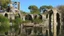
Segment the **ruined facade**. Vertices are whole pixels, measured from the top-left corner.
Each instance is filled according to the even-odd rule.
[[[47,17],[48,22],[48,26],[49,26],[48,31],[48,33],[49,31],[48,36],[63,36],[63,19],[64,17],[62,16],[63,14],[64,13],[60,12],[61,11],[55,8],[54,9],[50,9],[47,13],[46,11],[45,13],[48,18]]]
[[[46,36],[63,36],[64,34],[63,33],[64,33],[63,29],[64,30],[63,26],[64,27],[64,23],[63,24],[64,16],[63,16],[64,13],[61,12],[61,11],[55,8],[51,9],[42,14],[41,16],[43,17],[41,18],[43,20],[45,19],[45,22],[40,24],[42,27],[41,29],[42,30],[42,34],[46,35]],[[36,17],[36,16],[34,16],[34,14],[30,15],[33,16],[32,19],[34,19],[34,17]],[[33,26],[36,25],[33,22],[32,24],[34,24]],[[45,29],[43,29],[44,27]],[[39,24],[36,24],[39,25]],[[30,20],[30,19],[29,19]],[[28,26],[29,26],[29,25]],[[38,26],[37,26],[38,27]],[[39,27],[40,27],[40,26]]]
[[[28,36],[36,34],[36,35],[40,34],[38,35],[51,36],[63,36],[64,34],[63,35],[64,31],[64,15],[63,17],[64,13],[60,12],[61,11],[55,8],[49,10],[41,14],[29,14],[23,15],[25,14],[20,13],[19,8],[20,8],[20,4],[21,3],[17,2],[18,7],[16,8],[13,7],[11,2],[10,5],[8,9],[9,11],[8,12],[4,11],[6,12],[0,12],[0,14],[1,14],[6,17],[8,17],[8,19],[13,19],[14,21],[15,17],[15,16],[19,15],[20,18],[24,20],[23,21],[27,20],[31,20],[31,22],[33,18],[34,19],[39,18],[39,19],[44,21],[45,22],[37,23],[36,24],[32,22],[26,23],[21,24],[21,29],[20,29],[22,34],[26,34]],[[9,9],[10,7],[10,10]]]

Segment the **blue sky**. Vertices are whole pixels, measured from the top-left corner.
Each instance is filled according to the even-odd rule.
[[[64,0],[13,0],[15,1],[19,1],[20,3],[20,10],[22,10],[28,12],[29,12],[28,6],[29,7],[31,5],[36,5],[38,8],[43,5],[53,5],[51,6],[55,7],[59,5],[64,5]]]

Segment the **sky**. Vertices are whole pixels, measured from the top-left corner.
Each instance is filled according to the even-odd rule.
[[[28,8],[30,5],[36,5],[39,9],[40,6],[47,5],[53,5],[51,6],[55,7],[59,5],[64,5],[64,0],[12,0],[15,1],[19,1],[20,3],[20,10],[22,10],[26,12],[30,12]]]

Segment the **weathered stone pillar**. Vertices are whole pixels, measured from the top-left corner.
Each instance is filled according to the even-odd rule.
[[[32,15],[31,13],[32,19],[34,19],[33,13]]]
[[[48,13],[48,18],[47,23],[48,21],[47,25],[48,24],[47,26],[49,26],[48,22],[49,24],[49,15]],[[48,36],[49,36],[49,27],[47,27],[48,32]]]
[[[48,31],[48,36],[49,36],[49,29],[47,29]]]
[[[21,35],[23,32],[23,24],[21,24]]]
[[[18,8],[19,11],[20,9],[20,2],[17,2]]]
[[[22,19],[23,19],[24,22],[25,20],[25,16],[24,15]]]
[[[51,36],[51,14],[49,14],[49,36]]]
[[[56,31],[57,33],[56,29],[57,25],[56,18],[56,14],[57,10],[54,10],[54,11],[53,15],[54,13],[53,17],[54,21],[53,19],[53,36],[57,36],[57,35]]]

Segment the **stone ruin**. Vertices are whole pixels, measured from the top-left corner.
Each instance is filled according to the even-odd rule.
[[[19,16],[19,17],[25,21],[26,20],[31,20],[38,17],[42,20],[45,20],[45,22],[37,24],[31,23],[33,22],[23,24],[23,26],[21,23],[21,27],[20,32],[29,36],[34,34],[38,35],[39,33],[39,35],[52,36],[64,36],[64,15],[63,17],[64,13],[63,12],[59,12],[61,11],[55,8],[51,9],[47,11],[42,14],[38,15],[40,14],[29,14],[23,15],[22,13],[20,14],[19,8],[21,7],[19,7],[20,3],[18,1],[17,5],[18,3],[18,9],[17,9],[12,6],[12,3],[10,3],[10,5],[7,9],[7,13],[5,10],[5,12],[1,10],[1,5],[0,8],[0,14],[2,14],[4,16],[10,18],[8,19],[12,18],[10,19],[15,19],[15,14],[21,15]]]

